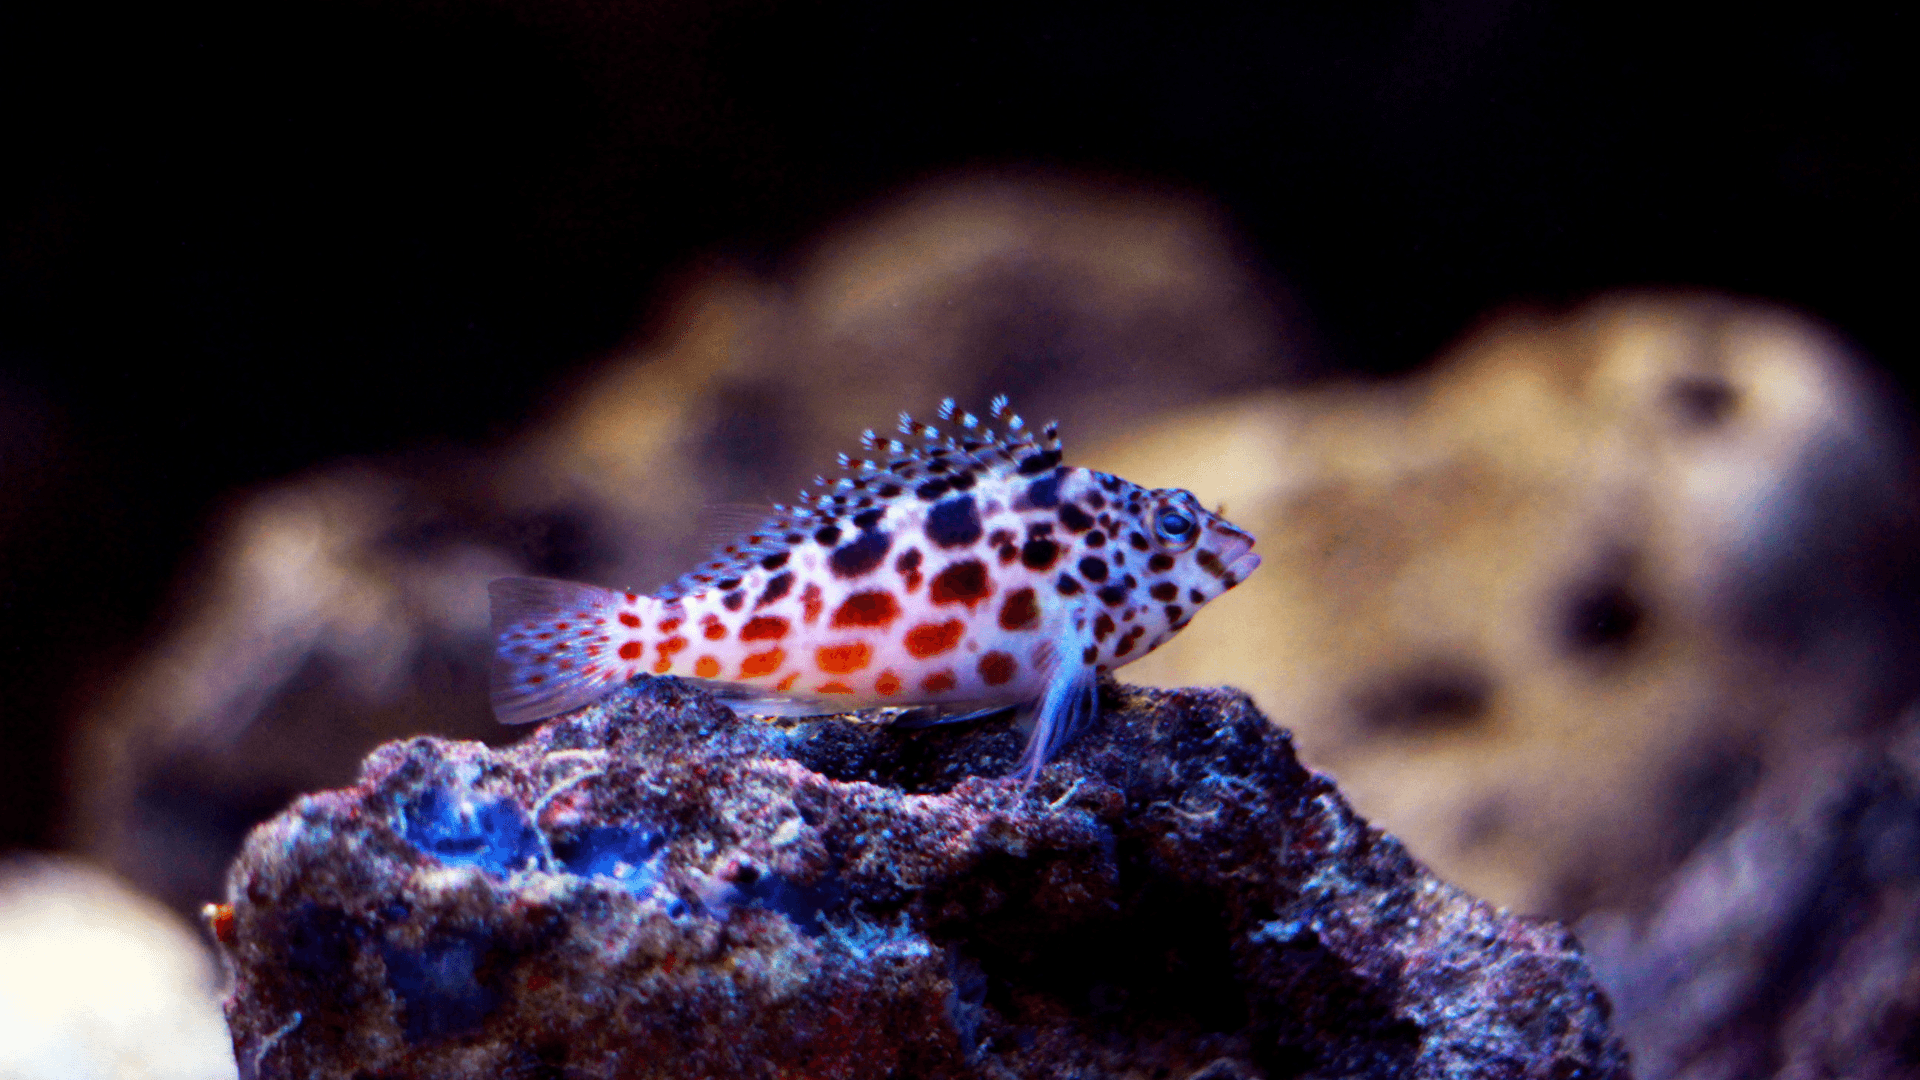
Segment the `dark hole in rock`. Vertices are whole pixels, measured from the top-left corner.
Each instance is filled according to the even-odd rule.
[[[1668,400],[1677,416],[1690,427],[1702,428],[1718,425],[1734,410],[1738,396],[1734,388],[1721,379],[1705,376],[1685,376],[1674,379],[1667,387]]]
[[[388,984],[402,1004],[405,1037],[412,1042],[470,1031],[480,1026],[499,1000],[499,993],[481,982],[487,956],[487,938],[480,934],[455,932],[436,935],[416,950],[384,942],[381,952],[386,965]]]
[[[1605,582],[1578,589],[1568,600],[1564,613],[1562,631],[1563,638],[1572,651],[1591,654],[1622,651],[1632,644],[1643,629],[1647,618],[1646,607],[1628,586],[1619,582]]]
[[[300,905],[291,913],[282,931],[289,968],[314,984],[331,984],[344,977],[361,942],[367,934],[365,928],[338,910],[308,902]]]
[[[1363,725],[1375,731],[1410,732],[1463,727],[1480,719],[1486,711],[1493,690],[1489,677],[1477,667],[1451,661],[1431,660],[1413,669],[1391,675],[1355,696],[1354,708]]]
[[[490,799],[472,792],[430,787],[401,812],[403,837],[421,851],[449,864],[477,866],[501,875],[544,864],[544,841],[518,805],[505,799]]]
[[[788,722],[788,755],[812,771],[841,782],[864,781],[894,787],[910,794],[944,794],[969,776],[1003,777],[1012,770],[1024,745],[1024,736],[1015,728],[1011,710],[972,721],[925,726],[892,724],[876,719],[855,722],[836,718],[806,718]]]
[[[1056,1009],[1118,1034],[1187,1032],[1193,1036],[1241,1031],[1248,1023],[1248,1005],[1231,951],[1225,897],[1180,883],[1154,867],[1143,843],[1122,841],[1113,849],[1120,866],[1120,891],[1112,903],[1085,903],[1078,918],[1036,919],[1029,901],[1058,868],[1049,868],[1047,859],[992,857],[953,894],[928,906],[955,914],[930,932],[976,965],[985,983],[983,1002],[1015,1029],[1048,1024]],[[1107,875],[1090,863],[1070,876],[1096,879]]]
[[[1275,920],[1254,933],[1247,962],[1254,970],[1253,978],[1267,990],[1261,1016],[1255,1018],[1257,1063],[1271,1076],[1322,1075],[1400,1076],[1410,1073],[1421,1044],[1421,1028],[1411,1020],[1397,1015],[1374,978],[1357,972],[1324,945],[1315,929],[1298,920]]]

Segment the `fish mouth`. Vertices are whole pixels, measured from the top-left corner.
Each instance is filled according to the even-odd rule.
[[[1226,564],[1228,576],[1226,580],[1229,587],[1246,579],[1261,563],[1261,556],[1250,551]]]
[[[1216,527],[1218,556],[1223,569],[1221,579],[1224,586],[1230,588],[1244,580],[1261,564],[1261,556],[1251,551],[1256,541],[1253,536],[1236,528],[1222,525]]]

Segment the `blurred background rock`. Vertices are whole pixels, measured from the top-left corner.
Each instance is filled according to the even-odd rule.
[[[936,30],[880,7],[361,4],[251,9],[206,5],[99,20],[58,9],[0,14],[13,167],[0,180],[0,661],[7,677],[0,846],[82,854],[183,915],[212,897],[244,831],[301,791],[344,783],[372,744],[416,731],[504,740],[485,709],[485,580],[523,571],[649,588],[704,553],[712,507],[783,500],[897,411],[1006,392],[1029,419],[1061,418],[1073,461],[1192,490],[1259,534],[1264,568],[1128,678],[1244,685],[1369,815],[1446,876],[1501,903],[1578,922],[1613,988],[1643,1076],[1888,1075],[1920,1069],[1912,738],[1915,512],[1909,276],[1919,164],[1893,110],[1906,16],[1827,7],[1791,25],[1500,3],[1324,13],[970,8]]]

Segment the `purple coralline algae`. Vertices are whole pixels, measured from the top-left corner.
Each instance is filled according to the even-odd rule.
[[[1209,1080],[1294,1077],[1626,1078],[1626,1058],[1577,942],[1558,924],[1508,915],[1436,879],[1391,838],[1359,819],[1327,779],[1299,765],[1288,738],[1234,691],[1149,691],[1104,684],[1104,719],[1028,788],[1007,779],[1023,740],[1007,719],[920,729],[871,716],[767,722],[739,717],[689,686],[657,679],[549,724],[510,749],[421,737],[375,750],[355,787],[305,797],[250,836],[215,922],[234,977],[226,1008],[243,1077],[768,1078],[1122,1077]]]

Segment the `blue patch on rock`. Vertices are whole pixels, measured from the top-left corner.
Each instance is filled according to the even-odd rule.
[[[829,876],[810,886],[798,885],[780,875],[768,873],[760,875],[750,883],[737,880],[732,884],[739,897],[735,902],[740,906],[751,906],[780,913],[794,923],[800,931],[810,936],[818,936],[826,930],[822,916],[837,912],[847,901],[846,889],[835,879]]]
[[[476,866],[501,875],[544,864],[546,851],[544,840],[518,805],[505,799],[486,799],[471,792],[428,787],[401,815],[402,836],[418,849],[448,864]]]
[[[556,859],[567,873],[583,876],[604,876],[612,879],[631,892],[642,895],[652,893],[659,880],[659,863],[655,857],[665,842],[661,835],[638,827],[605,825],[587,828],[572,838],[555,842],[553,850]]]
[[[416,950],[383,943],[381,951],[386,964],[388,985],[401,1003],[405,1036],[410,1042],[462,1033],[478,1028],[499,1001],[499,993],[483,985],[479,978],[486,954],[486,936],[472,933],[439,934]]]

